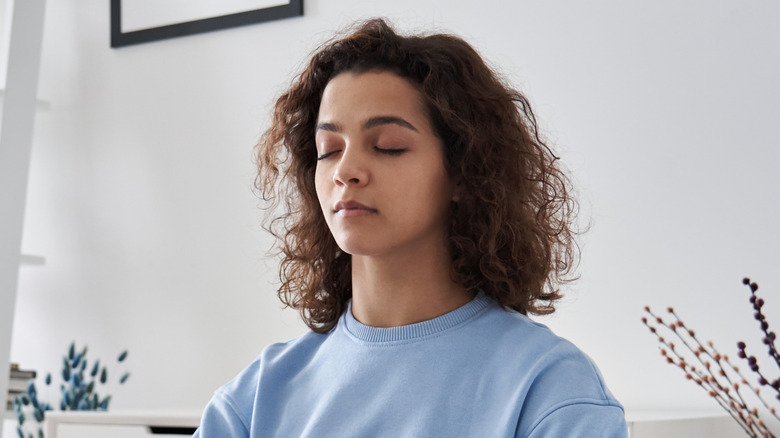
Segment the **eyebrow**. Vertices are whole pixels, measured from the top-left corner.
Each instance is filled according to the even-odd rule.
[[[367,130],[382,125],[392,124],[400,126],[404,128],[419,132],[412,124],[402,118],[394,116],[376,116],[378,117],[373,117],[366,121],[363,127],[363,130]],[[342,127],[338,124],[327,122],[317,123],[316,131],[323,130],[338,133],[342,132]]]

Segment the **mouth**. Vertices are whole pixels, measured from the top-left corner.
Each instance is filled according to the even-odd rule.
[[[364,205],[358,202],[354,201],[340,201],[335,205],[334,210],[334,214],[339,215],[343,217],[349,217],[362,216],[372,214],[377,212],[377,210]]]

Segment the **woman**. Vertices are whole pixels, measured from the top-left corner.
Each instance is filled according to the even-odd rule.
[[[565,280],[577,255],[572,230],[576,205],[569,195],[569,184],[555,157],[538,136],[535,119],[524,96],[504,85],[465,41],[451,35],[400,36],[382,20],[370,20],[345,37],[331,41],[315,53],[306,69],[276,103],[273,123],[258,145],[259,188],[274,210],[281,202],[285,212],[268,226],[279,239],[282,257],[280,299],[298,310],[312,331],[298,339],[267,347],[254,363],[213,395],[196,437],[625,437],[627,432],[621,405],[611,396],[593,363],[575,347],[525,315],[551,313],[560,296],[556,286]]]

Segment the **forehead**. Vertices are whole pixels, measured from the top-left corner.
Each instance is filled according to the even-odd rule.
[[[424,108],[422,95],[410,81],[394,73],[383,71],[369,71],[360,73],[353,73],[349,72],[341,73],[332,78],[324,90],[318,116],[318,122],[327,122],[343,124],[356,123],[361,123],[370,118],[378,116],[396,116],[422,123],[427,126],[429,121]]]

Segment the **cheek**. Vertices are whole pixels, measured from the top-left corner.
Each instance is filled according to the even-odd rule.
[[[454,184],[443,168],[436,168],[433,173],[430,169],[425,170],[421,169],[418,174],[419,176],[425,172],[426,176],[424,181],[418,180],[417,184],[424,188],[425,196],[431,205],[437,205],[448,204],[452,199],[454,191]]]
[[[452,186],[448,179],[440,178],[435,175],[430,178],[422,179],[418,178],[411,184],[399,194],[408,200],[407,206],[409,215],[425,216],[429,219],[440,220],[448,214],[453,195]]]
[[[315,188],[315,192],[317,196],[320,206],[325,214],[325,207],[328,202],[328,198],[329,192],[328,190],[329,186],[328,182],[329,180],[325,174],[318,168],[315,174],[314,180]]]
[[[315,169],[314,180],[315,189],[317,196],[321,199],[323,193],[324,187],[323,183],[324,177],[322,173],[319,166]]]

